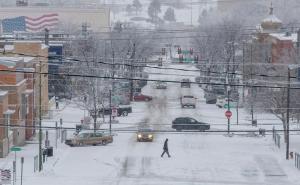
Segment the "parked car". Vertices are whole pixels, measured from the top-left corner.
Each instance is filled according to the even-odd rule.
[[[101,145],[105,145],[113,142],[113,136],[108,133],[104,132],[96,132],[96,133],[92,131],[88,131],[84,132],[81,132],[73,138],[71,139],[67,139],[64,143],[72,147],[75,146],[93,145],[93,146],[101,144]]]
[[[184,88],[190,88],[191,87],[191,83],[189,79],[182,79],[181,82],[181,87]]]
[[[133,99],[135,101],[151,101],[153,99],[152,96],[144,95],[141,93],[136,92],[135,94],[134,92]]]
[[[138,142],[142,142],[146,141],[151,142],[153,141],[153,130],[150,128],[140,128],[137,133],[137,140]]]
[[[158,89],[167,89],[167,84],[168,83],[164,82],[157,81],[155,84],[155,88]]]
[[[216,94],[210,91],[205,90],[204,95],[205,100],[206,98],[206,104],[215,104],[217,100],[217,98]]]
[[[196,108],[196,98],[194,96],[188,95],[184,95],[186,96],[182,96],[181,99],[181,106],[182,108],[187,107],[191,107]]]
[[[187,130],[196,130],[203,131],[208,130],[210,129],[210,125],[206,123],[200,122],[193,118],[187,117],[179,117],[174,120],[173,120],[172,124],[172,128],[178,130],[176,131]]]
[[[128,116],[129,113],[132,113],[132,107],[130,106],[125,105],[121,105],[116,107],[117,111],[117,115],[120,116]],[[103,108],[105,109],[102,108],[98,109],[97,112],[97,117],[102,117],[104,113],[105,116],[106,115],[110,115],[111,111],[112,110],[108,107]],[[94,111],[92,110],[90,110],[90,115],[92,116],[94,115]]]
[[[218,96],[217,100],[216,105],[217,106],[220,108],[227,108],[228,106],[228,101],[229,103],[230,108],[234,108],[238,106],[237,105],[238,103],[232,99],[229,99],[224,96]]]

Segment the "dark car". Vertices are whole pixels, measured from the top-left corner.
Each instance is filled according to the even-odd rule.
[[[182,79],[181,82],[181,87],[184,88],[190,88],[191,87],[191,83],[189,79]]]
[[[187,130],[196,130],[203,131],[208,130],[210,129],[210,125],[206,123],[200,122],[193,118],[187,117],[180,117],[173,120],[172,124],[172,128],[178,130],[176,131]]]
[[[140,93],[134,93],[133,98],[134,101],[151,101],[152,100],[152,96],[144,95]]]

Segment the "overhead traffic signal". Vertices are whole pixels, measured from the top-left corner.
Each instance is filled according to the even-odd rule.
[[[190,48],[190,55],[193,55],[193,48]]]
[[[194,57],[194,63],[198,64],[199,58],[198,54],[197,56],[196,54]]]
[[[181,54],[182,52],[181,48],[179,46],[178,50],[178,54]]]

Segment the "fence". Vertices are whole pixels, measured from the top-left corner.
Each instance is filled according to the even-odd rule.
[[[273,139],[275,143],[275,144],[279,149],[280,147],[280,143],[281,137],[277,132],[275,129],[275,127],[273,127],[273,132],[272,130],[273,135]]]
[[[300,170],[300,154],[299,153],[295,153],[295,167]]]

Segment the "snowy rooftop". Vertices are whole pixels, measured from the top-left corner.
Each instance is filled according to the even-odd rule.
[[[276,16],[272,14],[273,15],[270,15],[266,18],[262,21],[264,22],[279,23],[282,23],[282,21],[276,17]]]
[[[26,63],[31,61],[35,58],[33,57],[0,57],[0,64],[8,66],[8,67],[12,67],[16,66],[17,61],[18,62],[22,62]]]
[[[0,90],[0,96],[3,96],[7,94],[9,92]]]
[[[288,35],[285,33],[274,33],[270,34],[270,36],[274,37],[279,40],[291,40],[293,42],[297,42],[297,34],[295,33]]]

